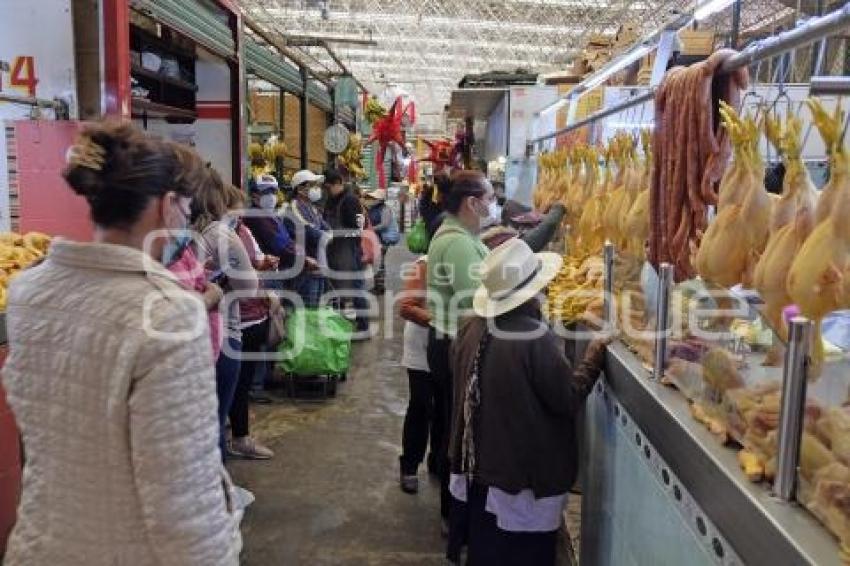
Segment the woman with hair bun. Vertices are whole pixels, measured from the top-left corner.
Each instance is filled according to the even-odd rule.
[[[87,126],[68,153],[64,177],[72,189],[87,200],[95,227],[94,243],[79,243],[57,238],[44,261],[20,274],[10,285],[7,314],[10,354],[3,369],[3,383],[26,447],[27,457],[17,523],[11,535],[4,564],[11,566],[134,564],[138,565],[209,566],[238,564],[240,541],[229,481],[219,456],[215,382],[206,309],[197,295],[184,290],[164,266],[176,253],[175,237],[187,226],[199,168],[187,164],[172,144],[148,137],[129,124],[103,124]]]

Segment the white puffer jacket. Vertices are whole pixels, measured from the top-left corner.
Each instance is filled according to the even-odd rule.
[[[141,252],[124,246],[76,243],[60,240],[54,242],[44,263],[17,276],[10,288],[7,312],[10,353],[3,371],[3,383],[23,437],[26,456],[22,500],[5,559],[6,566],[101,566],[132,565],[216,566],[238,564],[240,541],[237,522],[230,510],[229,484],[218,450],[217,400],[205,309],[198,300],[181,290],[173,275]]]

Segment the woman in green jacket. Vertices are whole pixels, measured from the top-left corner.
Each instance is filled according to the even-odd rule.
[[[472,297],[479,284],[478,266],[489,251],[478,237],[481,228],[498,221],[499,210],[491,184],[480,171],[459,171],[453,175],[450,190],[443,197],[446,215],[440,227],[432,237],[428,252],[428,306],[431,317],[428,345],[428,361],[435,384],[435,416],[443,421],[442,431],[448,431],[451,420],[451,406],[452,377],[449,365],[451,343],[457,332],[459,319],[471,313]],[[446,444],[446,433],[438,450],[438,470],[441,481],[441,516],[446,530],[451,502],[451,496],[448,489],[449,472]]]

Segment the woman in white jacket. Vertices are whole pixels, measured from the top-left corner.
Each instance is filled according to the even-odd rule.
[[[44,262],[23,272],[10,286],[7,314],[10,354],[3,370],[3,383],[23,438],[26,455],[21,503],[5,559],[6,566],[237,565],[240,542],[237,523],[231,510],[229,482],[219,457],[216,395],[209,330],[201,300],[181,289],[174,275],[162,267],[180,247],[177,231],[186,228],[192,194],[206,170],[196,156],[181,156],[173,144],[149,138],[128,124],[88,126],[68,153],[68,166],[63,175],[73,190],[87,199],[96,228],[93,244],[55,240]]]

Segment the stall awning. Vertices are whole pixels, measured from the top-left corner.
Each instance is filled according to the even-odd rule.
[[[308,82],[308,90],[307,94],[309,102],[329,113],[333,113],[333,99],[329,92],[321,85],[314,81]]]
[[[285,91],[300,96],[303,91],[302,79],[298,68],[286,61],[279,55],[250,38],[244,38],[244,48],[246,67],[248,71],[280,87]]]
[[[340,122],[353,129],[356,125],[356,113],[348,106],[338,107],[337,115],[340,121]]]
[[[471,88],[453,90],[451,94],[451,101],[448,110],[448,117],[452,119],[458,119],[473,118],[477,120],[486,120],[498,104],[504,99],[508,89],[500,88]]]
[[[236,54],[236,46],[232,31],[227,22],[227,15],[223,12],[217,13],[211,8],[194,0],[137,0],[133,7],[147,13],[155,19],[195,41],[200,45],[225,58],[233,58]]]

